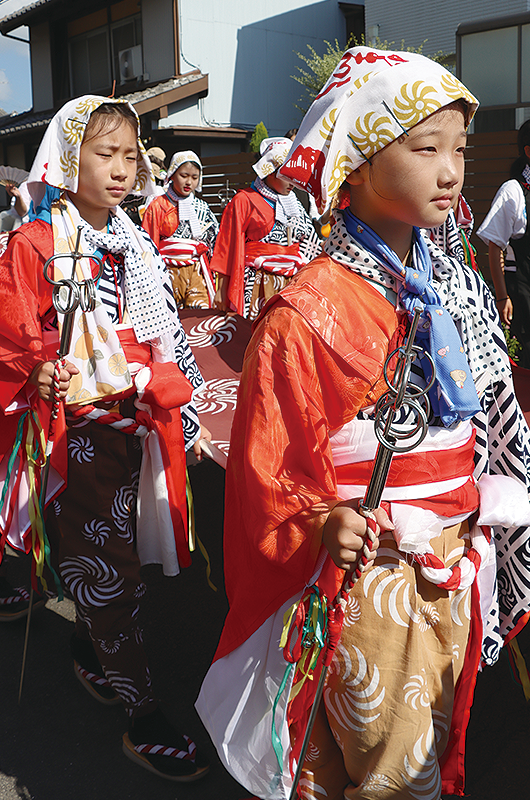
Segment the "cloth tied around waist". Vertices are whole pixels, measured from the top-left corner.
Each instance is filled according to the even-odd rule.
[[[294,243],[288,246],[270,243],[256,242],[247,242],[245,245],[245,267],[250,267],[256,270],[260,269],[270,273],[282,275],[286,277],[292,277],[307,261],[300,255],[299,248],[299,243]]]
[[[177,238],[170,237],[166,239],[161,239],[158,249],[165,262],[173,264],[176,266],[190,266],[196,264],[200,258],[208,253],[208,246],[204,243],[193,239]]]
[[[208,247],[205,243],[192,239],[187,239],[174,236],[166,239],[162,239],[159,244],[159,251],[169,270],[178,269],[188,266],[192,266],[198,269],[204,280],[208,294],[210,305],[212,305],[215,293],[215,287],[210,270],[208,258]]]
[[[400,550],[412,556],[420,565],[425,578],[445,589],[463,588],[472,583],[478,571],[491,558],[489,525],[509,526],[528,524],[530,520],[530,507],[525,487],[507,476],[486,475],[476,482],[473,476],[475,432],[470,422],[461,423],[455,430],[430,428],[427,438],[412,452],[394,455],[382,500],[389,502],[392,520],[395,526],[394,537]],[[377,444],[372,421],[354,420],[331,437],[339,497],[344,500],[364,496],[372,471]],[[442,533],[443,529],[463,521],[478,509],[478,516],[470,531],[471,546],[463,559],[452,569],[447,569],[441,560],[434,557],[430,540]]]

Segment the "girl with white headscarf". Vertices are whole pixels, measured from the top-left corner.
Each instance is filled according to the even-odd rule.
[[[260,147],[261,157],[253,167],[257,175],[250,188],[239,191],[228,204],[223,213],[211,267],[218,275],[219,284],[214,303],[215,307],[223,311],[231,310],[251,319],[255,318],[266,301],[286,285],[299,268],[320,252],[321,246],[312,222],[292,190],[292,183],[278,176],[278,170],[287,157],[292,143],[288,138],[269,138],[262,141]]]
[[[493,664],[503,643],[525,623],[530,604],[528,551],[530,435],[514,396],[504,339],[492,297],[477,272],[440,250],[420,229],[442,225],[463,184],[466,129],[478,102],[445,68],[420,55],[358,47],[347,51],[305,117],[280,175],[311,192],[323,213],[333,205],[341,188],[350,189],[350,207],[334,213],[335,222],[321,256],[305,267],[257,318],[243,368],[227,466],[225,517],[225,570],[230,609],[215,659],[204,682],[197,707],[227,769],[258,797],[277,800],[289,797],[328,640],[326,626],[346,571],[355,570],[362,552],[367,568],[355,583],[344,586],[344,625],[331,662],[297,791],[302,799],[439,800],[442,793],[462,795],[465,732],[479,660]],[[380,508],[376,510],[377,537],[368,549],[366,520],[358,512],[358,498],[364,498],[375,458],[374,407],[387,388],[383,372],[386,359],[403,340],[414,308],[421,309],[418,342],[435,362],[437,378],[430,395],[432,409],[425,440],[410,453],[394,456]],[[425,387],[424,359],[412,367],[412,381]],[[410,426],[410,413],[398,421]]]
[[[141,224],[158,248],[171,276],[175,298],[179,308],[211,308],[215,292],[209,265],[219,227],[217,220],[206,202],[196,197],[195,192],[202,190],[202,165],[198,156],[191,150],[176,152],[172,158],[165,182],[166,192],[152,201],[146,210]]]
[[[123,101],[88,95],[68,102],[54,117],[43,138],[27,182],[36,208],[50,185],[61,192],[51,203],[49,217],[26,224],[13,235],[0,265],[1,414],[3,486],[0,541],[34,553],[37,575],[42,578],[48,535],[58,573],[76,602],[77,618],[72,647],[76,676],[93,697],[104,703],[122,703],[130,720],[123,742],[125,755],[148,769],[173,780],[193,780],[206,772],[191,741],[174,730],[157,706],[137,615],[145,587],[140,576],[140,563],[161,563],[166,574],[175,575],[191,561],[186,494],[185,448],[197,446],[201,430],[191,395],[203,382],[181,326],[165,268],[148,236],[131,222],[118,204],[132,190],[147,195],[154,191],[150,169],[139,135],[139,120],[132,106]],[[95,310],[80,306],[73,312],[71,346],[65,360],[55,360],[65,319],[52,302],[52,284],[64,278],[80,285],[84,297],[86,282],[95,277]],[[39,526],[34,504],[42,474],[42,447],[53,430],[54,440],[46,494],[41,503],[47,507],[46,534]],[[51,401],[61,402],[55,427],[50,424]],[[82,257],[73,261],[69,256],[78,242]]]

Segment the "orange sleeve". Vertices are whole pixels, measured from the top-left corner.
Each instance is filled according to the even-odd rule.
[[[156,246],[159,247],[160,240],[171,236],[177,228],[179,224],[178,208],[170,202],[164,194],[156,197],[149,205],[144,214],[142,222],[142,226],[149,235]]]
[[[257,326],[247,350],[233,424],[226,482],[225,541],[225,574],[230,610],[216,658],[225,655],[250,635],[284,602],[304,586],[313,573],[321,545],[322,529],[330,510],[339,501],[328,433],[353,418],[361,406],[370,384],[325,345],[296,310],[281,305],[267,314]]]
[[[50,359],[43,343],[41,321],[52,306],[52,288],[44,279],[43,269],[46,259],[52,255],[53,243],[49,226],[40,222],[33,222],[23,226],[10,236],[8,247],[0,261],[0,459],[11,452],[21,411],[14,407],[6,414],[6,410],[23,390],[32,371],[39,364]],[[64,414],[61,406],[59,418],[56,425],[55,445],[52,456],[54,466],[60,465],[61,475],[65,472],[65,459]],[[23,398],[28,401],[40,419],[44,432],[48,432],[51,406],[31,392]],[[33,238],[39,244],[34,246]]]
[[[146,231],[158,249],[160,239],[160,214],[161,210],[158,196],[150,203],[145,211],[142,221],[142,226]]]

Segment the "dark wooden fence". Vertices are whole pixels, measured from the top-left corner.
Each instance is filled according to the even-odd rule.
[[[466,176],[463,192],[472,209],[475,219],[475,231],[478,229],[489,209],[494,196],[500,185],[509,178],[509,171],[512,163],[518,155],[517,144],[517,131],[505,131],[501,132],[471,134],[468,139],[468,149],[466,153]],[[477,251],[478,264],[485,277],[489,277],[487,246],[474,234],[471,240]]]

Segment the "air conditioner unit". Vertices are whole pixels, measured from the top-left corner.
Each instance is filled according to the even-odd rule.
[[[131,48],[126,49],[119,52],[120,84],[139,78],[143,75],[143,69],[142,46],[138,45]]]

